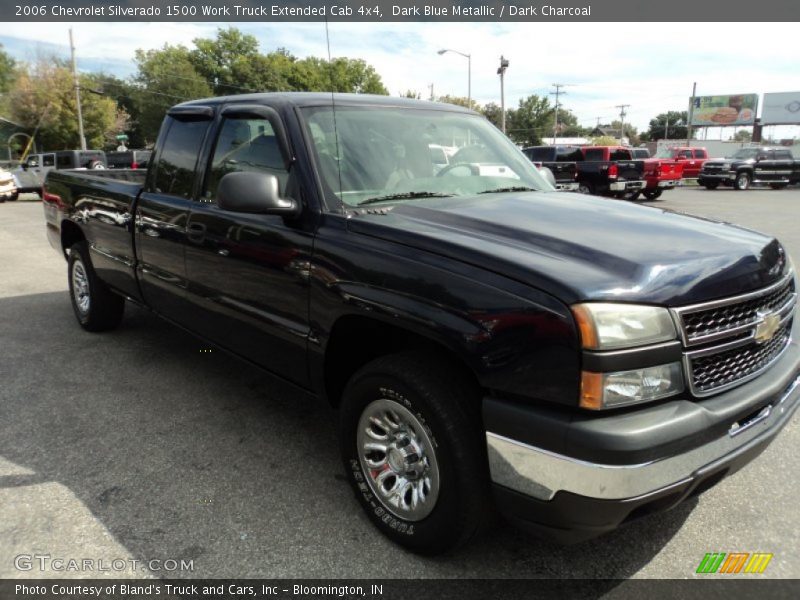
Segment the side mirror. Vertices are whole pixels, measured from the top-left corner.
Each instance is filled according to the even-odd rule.
[[[222,177],[217,189],[217,203],[220,208],[235,212],[278,215],[289,217],[299,216],[301,209],[300,203],[290,198],[281,198],[279,192],[279,182],[275,175],[253,172],[242,171],[229,173]]]

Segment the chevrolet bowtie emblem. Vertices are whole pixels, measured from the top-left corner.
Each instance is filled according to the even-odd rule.
[[[759,311],[758,313],[759,321],[756,327],[755,334],[755,341],[760,344],[771,340],[780,327],[780,316],[774,312],[763,312]]]

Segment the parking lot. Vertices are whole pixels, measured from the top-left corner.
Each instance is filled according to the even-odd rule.
[[[578,546],[562,547],[537,540],[505,525],[454,554],[429,560],[407,553],[383,538],[370,524],[348,488],[339,462],[335,414],[327,406],[280,384],[259,371],[211,348],[145,311],[130,306],[120,329],[100,335],[83,332],[74,319],[67,292],[65,262],[47,244],[39,201],[0,204],[0,510],[0,577],[41,577],[38,567],[20,571],[14,557],[31,555],[126,562],[126,569],[109,575],[190,577],[561,578],[691,577],[706,552],[771,552],[775,556],[762,577],[800,578],[800,511],[796,510],[800,489],[800,427],[797,417],[756,461],[703,495],[667,513],[638,521],[602,538]],[[800,188],[782,190],[754,189],[747,192],[685,188],[665,193],[653,206],[731,222],[776,235],[800,265]],[[156,566],[166,560],[192,560],[193,569],[159,572]],[[53,576],[97,577],[98,572],[48,572]]]

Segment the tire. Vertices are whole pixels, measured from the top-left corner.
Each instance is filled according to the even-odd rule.
[[[634,191],[624,195],[623,198],[626,200],[634,202],[637,201],[642,192],[638,191]]]
[[[718,188],[719,184],[718,182],[714,182],[712,183],[707,183],[703,184],[706,189],[711,190],[715,190]]]
[[[97,160],[90,162],[88,166],[89,169],[104,169],[106,168],[104,164],[100,161]]]
[[[658,189],[654,190],[646,190],[642,193],[646,199],[651,201],[659,198],[662,194],[664,190]]]
[[[344,391],[340,417],[341,453],[347,477],[361,505],[374,525],[393,541],[417,553],[429,555],[442,553],[465,543],[481,530],[492,514],[485,436],[480,419],[480,391],[464,383],[464,374],[433,355],[404,353],[379,358],[366,365],[351,378]],[[415,488],[424,499],[414,507],[413,500]],[[364,444],[374,444],[372,452]]]
[[[19,192],[14,192],[12,195],[7,198],[10,201],[17,201],[19,197]]]
[[[578,190],[577,188],[577,193],[588,194],[595,194],[594,189],[592,185],[591,184],[583,183],[579,183]]]
[[[111,291],[97,276],[92,266],[86,242],[82,241],[73,245],[70,250],[68,264],[68,279],[70,296],[74,312],[79,323],[86,331],[99,332],[111,330],[118,326],[123,316],[125,305],[125,299]]]
[[[738,173],[734,181],[734,189],[743,191],[749,189],[751,182],[751,176],[746,172]]]
[[[778,190],[783,189],[787,187],[787,184],[779,183],[772,183],[774,184],[770,184],[770,187],[775,190]]]

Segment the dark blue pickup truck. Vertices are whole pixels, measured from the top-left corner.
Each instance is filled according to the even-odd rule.
[[[71,303],[80,325],[89,332],[109,330],[120,322],[126,302],[135,303],[338,407],[343,466],[357,498],[375,525],[393,540],[421,553],[439,553],[466,541],[487,525],[496,509],[520,525],[566,543],[587,539],[696,495],[748,462],[766,447],[796,410],[800,393],[800,351],[795,321],[796,283],[791,261],[777,239],[744,229],[656,209],[556,191],[509,140],[479,115],[459,107],[397,98],[322,94],[256,94],[187,102],[168,111],[148,171],[51,171],[45,183],[44,204],[49,240],[67,260]],[[460,146],[447,166],[438,170],[430,148]]]

